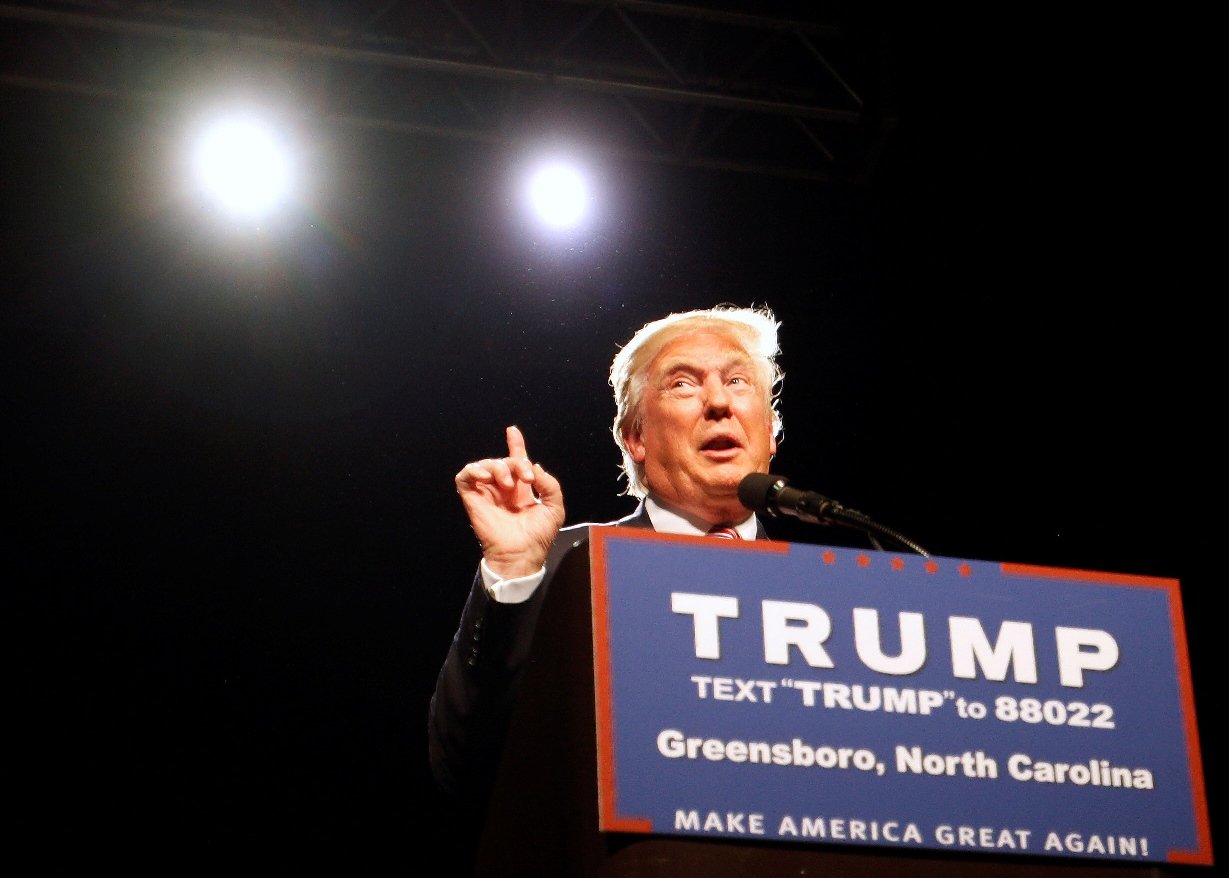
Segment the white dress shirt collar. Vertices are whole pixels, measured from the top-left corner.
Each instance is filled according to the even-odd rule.
[[[655,530],[659,532],[687,535],[706,535],[710,527],[707,523],[685,514],[676,508],[670,507],[650,496],[645,498],[645,508]],[[757,538],[758,524],[754,513],[748,513],[748,517],[734,526],[742,539],[753,540]]]

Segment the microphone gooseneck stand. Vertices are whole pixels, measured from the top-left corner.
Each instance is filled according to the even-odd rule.
[[[762,473],[753,473],[744,477],[739,487],[739,497],[744,506],[756,512],[764,513],[772,517],[787,515],[812,523],[823,525],[839,525],[853,528],[863,532],[875,549],[884,550],[880,537],[926,558],[930,557],[929,553],[915,542],[899,533],[876,522],[867,515],[816,493],[789,487],[786,477]]]
[[[926,558],[930,558],[929,553],[915,542],[895,531],[874,521],[863,513],[843,507],[838,507],[838,511],[830,511],[829,516],[833,519],[833,523],[854,527],[863,531],[874,548],[880,551],[884,548],[877,539],[878,534],[913,552]]]

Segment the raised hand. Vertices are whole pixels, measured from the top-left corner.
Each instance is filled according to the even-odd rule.
[[[509,426],[506,431],[507,457],[484,459],[467,464],[455,477],[455,483],[488,567],[500,577],[510,578],[531,574],[541,568],[565,517],[562,490],[559,482],[538,464],[529,460],[523,435],[517,427]]]

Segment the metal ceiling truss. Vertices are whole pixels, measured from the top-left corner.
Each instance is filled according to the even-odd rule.
[[[508,146],[527,146],[557,137],[624,159],[825,181],[864,181],[891,130],[882,40],[868,28],[773,13],[768,3],[682,5],[638,0],[444,0],[292,3],[287,0],[142,2],[82,0],[78,2],[0,4],[0,85],[181,105],[197,94],[240,86],[272,91],[314,122]]]

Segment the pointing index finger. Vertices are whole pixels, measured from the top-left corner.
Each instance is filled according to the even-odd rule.
[[[528,457],[524,438],[518,427],[514,426],[509,426],[506,430],[506,437],[509,457],[518,460],[528,460]]]
[[[529,486],[535,479],[535,474],[531,463],[528,458],[524,438],[517,426],[509,426],[506,431],[510,465],[517,468],[523,483],[518,489],[526,503],[535,499]]]

